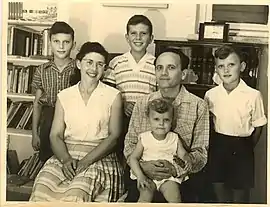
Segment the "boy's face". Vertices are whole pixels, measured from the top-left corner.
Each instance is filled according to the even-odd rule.
[[[73,45],[73,40],[71,35],[69,34],[62,33],[59,33],[51,35],[51,42],[50,40],[52,52],[54,56],[60,59],[64,59],[70,56],[70,53],[72,49],[74,44]]]
[[[145,52],[148,46],[152,41],[153,39],[153,35],[150,35],[149,31],[149,27],[147,25],[140,23],[136,25],[129,25],[129,30],[128,34],[125,35],[127,41],[131,48],[131,51],[138,52]]]
[[[235,53],[230,53],[228,57],[224,59],[220,59],[218,57],[216,60],[216,70],[220,78],[223,82],[223,83],[228,84],[238,83],[240,78],[240,72],[243,72],[246,66],[246,63],[244,62],[240,62],[240,60],[237,54]]]
[[[98,53],[94,52],[89,52],[91,53],[86,54],[81,61],[77,60],[77,67],[80,69],[81,73],[82,79],[84,78],[91,79],[97,81],[102,77],[104,71],[105,65],[105,60],[104,56]]]
[[[172,111],[170,111],[163,113],[159,113],[153,110],[150,110],[149,113],[149,120],[152,132],[157,135],[164,135],[170,131],[172,123]]]

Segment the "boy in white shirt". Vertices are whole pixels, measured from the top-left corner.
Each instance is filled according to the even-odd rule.
[[[224,203],[228,202],[239,203],[248,203],[249,191],[254,185],[254,148],[258,141],[261,133],[262,128],[267,122],[264,112],[262,96],[260,92],[248,86],[240,77],[240,73],[244,71],[246,66],[242,53],[238,49],[233,46],[224,45],[215,52],[215,57],[216,71],[223,83],[207,91],[205,95],[205,99],[208,103],[210,112],[213,119],[215,133],[210,141],[209,150],[209,168],[210,178],[214,187],[218,202]]]

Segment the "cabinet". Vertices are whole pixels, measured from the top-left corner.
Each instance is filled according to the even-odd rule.
[[[245,60],[247,64],[245,71],[241,75],[242,79],[251,87],[256,88],[257,84],[258,73],[261,54],[263,44],[241,43],[235,43],[211,42],[192,40],[188,41],[163,39],[161,40],[155,40],[155,56],[157,57],[160,53],[169,48],[179,49],[189,57],[189,64],[187,69],[192,69],[199,79],[194,83],[184,83],[187,89],[199,96],[203,98],[206,91],[215,86],[216,84],[214,83],[212,78],[215,70],[214,65],[214,51],[219,47],[225,44],[233,44],[237,47],[243,52]]]

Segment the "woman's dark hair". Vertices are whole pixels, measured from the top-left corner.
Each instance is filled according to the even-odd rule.
[[[107,63],[109,54],[106,50],[100,43],[96,42],[85,42],[81,47],[77,55],[76,56],[76,60],[82,61],[81,60],[84,58],[86,54],[93,52],[98,53],[104,57],[106,65]],[[76,84],[81,80],[81,76],[80,71],[77,67],[74,71],[74,74],[71,75],[70,82],[71,85],[75,85]]]

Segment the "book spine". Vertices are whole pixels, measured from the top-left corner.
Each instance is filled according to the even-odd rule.
[[[8,54],[8,55],[12,55],[13,54],[13,50],[14,38],[14,28],[12,25],[10,28],[10,37],[8,37],[9,39]]]
[[[29,51],[30,53],[29,49],[30,45],[30,38],[28,37],[26,37],[26,41],[25,39],[26,43],[25,48],[25,55],[27,58],[30,54]]]

